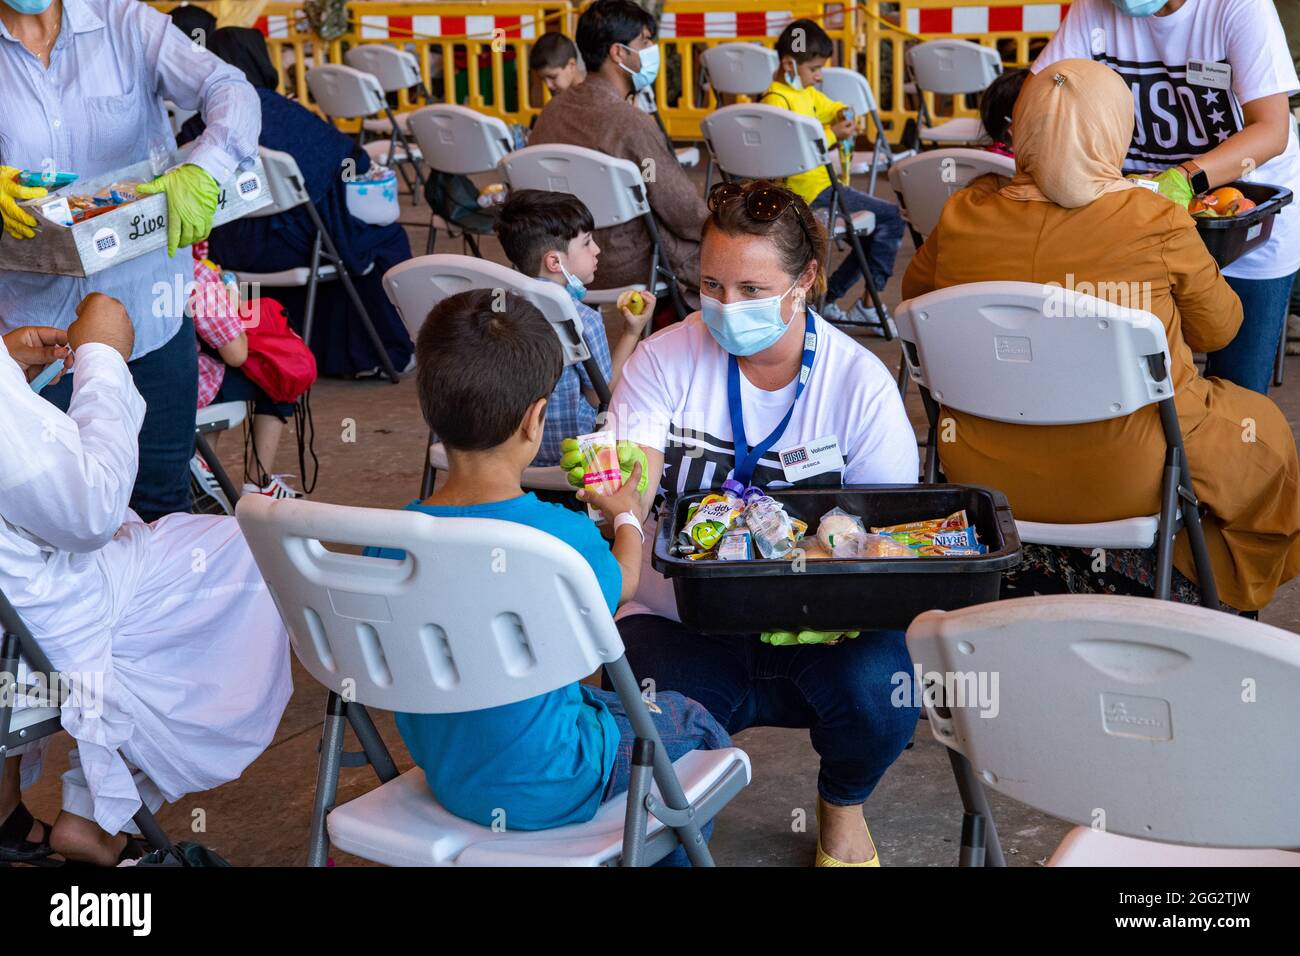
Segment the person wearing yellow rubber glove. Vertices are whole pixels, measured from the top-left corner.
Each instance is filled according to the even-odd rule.
[[[165,194],[167,199],[168,255],[173,257],[178,249],[209,238],[221,188],[209,173],[194,164],[184,164],[137,188],[138,195]]]
[[[196,338],[186,307],[194,266],[186,244],[208,233],[217,189],[256,162],[261,116],[260,98],[241,71],[213,54],[199,36],[182,32],[168,17],[139,0],[0,0],[0,90],[7,94],[0,112],[0,177],[0,334],[25,326],[67,327],[75,318],[74,306],[96,292],[121,302],[135,330],[128,368],[147,409],[132,456],[139,453],[130,505],[146,521],[191,509],[190,475],[198,384]],[[116,181],[156,179],[141,190],[167,194],[169,236],[153,216],[111,226],[106,218],[90,225],[103,241],[86,250],[99,267],[85,277],[9,269],[6,262],[32,259],[32,250],[14,248],[44,241],[56,226],[42,222],[39,211],[19,205],[41,194],[14,181],[16,170],[76,174],[77,180],[61,192],[79,195]],[[198,112],[208,126],[183,157],[179,155],[164,102]],[[70,405],[76,371],[42,390],[41,397],[63,411]],[[137,253],[141,239],[158,247]]]
[[[20,171],[14,167],[0,165],[0,217],[3,221],[4,232],[16,239],[29,239],[35,235],[36,220],[30,213],[19,207],[18,203],[46,195],[47,190],[42,187],[29,187],[21,185],[17,178]]]
[[[797,633],[789,631],[768,631],[761,634],[760,639],[765,643],[775,646],[790,646],[816,644],[834,645],[838,643],[843,639],[851,639],[859,636],[860,631],[821,631],[803,630]]]

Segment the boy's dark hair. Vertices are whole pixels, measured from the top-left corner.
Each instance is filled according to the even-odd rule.
[[[1024,83],[1031,73],[1028,69],[1018,69],[999,74],[981,95],[979,110],[982,123],[990,138],[996,143],[1009,144],[1008,133],[1014,106]]]
[[[576,60],[578,56],[577,48],[569,37],[557,32],[550,32],[545,34],[534,43],[529,54],[529,69],[535,71],[563,68],[570,59]]]
[[[657,35],[657,21],[647,12],[629,0],[599,0],[580,15],[575,33],[575,41],[588,73],[596,73],[606,60],[611,45],[617,43],[629,45],[641,35],[642,31],[648,29],[651,39]]]
[[[566,193],[532,189],[514,191],[500,209],[494,227],[506,255],[517,270],[531,277],[540,275],[542,257],[549,251],[567,252],[569,242],[581,233],[593,231],[594,221],[588,208],[576,196]]]
[[[779,58],[792,57],[797,65],[801,65],[810,61],[828,59],[834,55],[834,44],[830,37],[820,25],[809,19],[800,19],[792,22],[784,29],[777,40],[775,48]]]
[[[416,376],[419,401],[425,421],[447,448],[465,451],[480,451],[503,445],[518,428],[529,405],[551,394],[563,370],[563,351],[554,330],[536,307],[518,294],[499,289],[477,289],[453,295],[434,306],[422,327],[416,341]]]

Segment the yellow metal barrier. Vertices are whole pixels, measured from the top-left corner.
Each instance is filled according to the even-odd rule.
[[[660,111],[671,137],[698,140],[700,120],[716,106],[701,77],[700,58],[705,49],[724,42],[747,41],[771,45],[791,19],[810,18],[822,24],[837,45],[836,63],[864,71],[878,97],[882,119],[895,139],[907,118],[915,115],[916,101],[904,91],[904,54],[907,47],[923,39],[957,37],[996,47],[1007,65],[1026,65],[1058,26],[1069,4],[1000,0],[859,0],[855,3],[788,0],[772,11],[748,0],[666,0],[659,30],[664,65],[655,84]],[[266,35],[272,58],[281,75],[281,90],[309,103],[303,66],[340,61],[346,48],[361,43],[386,43],[412,50],[419,58],[425,83],[436,101],[458,102],[502,119],[527,125],[543,106],[545,93],[528,77],[527,54],[533,40],[551,30],[572,36],[578,10],[588,6],[563,0],[474,0],[450,3],[355,1],[350,6],[352,24],[349,33],[327,44],[312,34],[297,2],[269,3],[256,25]],[[973,114],[972,105],[944,97],[927,103],[934,121]],[[150,4],[165,12],[181,4],[159,0]],[[399,111],[415,106],[403,92],[399,97]]]
[[[660,112],[670,136],[680,139],[699,139],[700,122],[716,105],[701,76],[700,57],[707,48],[728,42],[756,42],[772,47],[781,32],[792,20],[807,18],[819,22],[835,42],[845,65],[856,66],[859,46],[853,9],[842,3],[809,2],[805,0],[782,2],[779,10],[767,10],[749,0],[669,0],[664,6],[659,28],[659,40],[664,65],[656,82],[656,95]]]
[[[1006,67],[1027,66],[1041,47],[1055,32],[1070,6],[1065,3],[1032,3],[1022,0],[912,0],[865,0],[861,6],[866,74],[878,99],[882,119],[896,137],[906,119],[916,115],[916,101],[904,92],[904,50],[919,41],[946,38],[965,39],[998,49]],[[953,117],[975,115],[974,107],[945,96],[938,103],[927,93],[927,104],[933,123]]]

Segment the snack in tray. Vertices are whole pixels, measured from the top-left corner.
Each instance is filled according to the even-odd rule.
[[[689,511],[687,521],[679,535],[679,548],[681,553],[693,556],[697,553],[701,555],[711,551],[718,545],[724,534],[732,528],[744,513],[743,504],[737,496],[728,492],[709,494]]]
[[[816,537],[828,554],[834,554],[837,540],[849,535],[865,533],[865,525],[861,518],[848,513],[836,506],[822,516],[819,522]]]
[[[748,560],[753,557],[752,536],[748,530],[733,529],[724,534],[718,544],[716,556],[717,560]]]
[[[836,558],[914,558],[918,556],[917,552],[908,546],[885,535],[868,533],[864,530],[840,536],[830,556]]]
[[[791,552],[807,530],[806,523],[789,515],[781,504],[771,497],[760,494],[750,496],[747,492],[744,518],[745,524],[752,535],[755,549],[761,557],[766,559],[783,558]]]
[[[921,556],[948,556],[985,554],[988,550],[987,546],[979,542],[974,527],[970,525],[967,513],[963,510],[941,519],[933,519],[883,527],[871,527],[872,534],[883,535],[908,546]]]

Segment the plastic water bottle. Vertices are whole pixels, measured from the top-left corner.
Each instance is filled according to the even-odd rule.
[[[839,139],[840,161],[841,165],[840,178],[843,185],[848,186],[851,182],[851,170],[854,151],[854,136],[850,136]],[[841,118],[848,120],[854,120],[854,114],[852,108],[846,107],[841,111]]]

